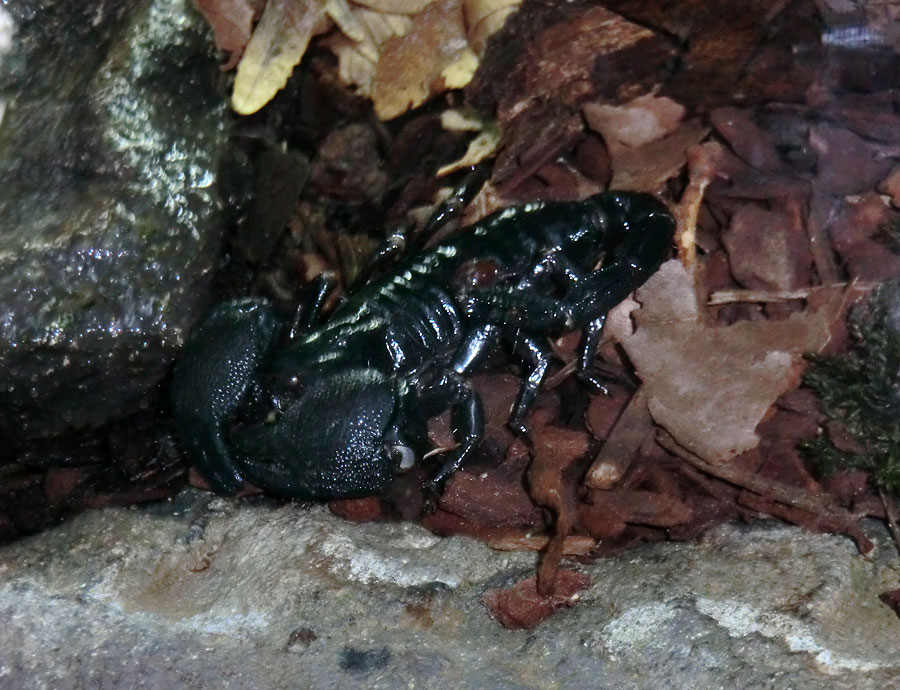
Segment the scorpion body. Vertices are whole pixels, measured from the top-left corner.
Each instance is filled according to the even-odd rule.
[[[328,499],[382,493],[396,473],[412,466],[424,440],[426,420],[450,408],[457,445],[427,483],[434,493],[477,447],[484,429],[481,402],[465,376],[502,341],[524,364],[525,376],[509,420],[513,430],[527,435],[526,420],[552,358],[545,337],[582,327],[578,375],[591,386],[603,388],[591,368],[607,312],[649,277],[670,252],[675,223],[662,204],[648,194],[604,192],[579,202],[542,202],[501,210],[432,247],[402,259],[391,272],[366,284],[320,324],[320,308],[329,291],[323,282],[289,336],[269,303],[255,298],[216,307],[195,329],[174,372],[171,390],[174,414],[189,456],[214,489],[230,495],[240,489],[245,479],[270,492],[298,498]]]

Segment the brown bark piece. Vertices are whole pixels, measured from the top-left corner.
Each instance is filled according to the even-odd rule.
[[[513,471],[503,471],[502,467],[498,470],[484,473],[477,476],[464,471],[457,472],[451,477],[439,502],[440,509],[457,516],[473,524],[489,527],[526,526],[535,527],[543,524],[543,513],[530,499],[522,483],[521,474]]]
[[[676,175],[685,164],[687,159],[687,151],[700,142],[709,133],[709,127],[702,123],[698,118],[684,123],[669,135],[659,140],[634,148],[621,147],[610,151],[613,173],[610,185],[612,189],[627,191],[644,191],[655,192],[661,189],[665,182]]]
[[[880,158],[875,150],[863,139],[849,130],[822,124],[810,128],[809,145],[818,155],[818,172],[815,182],[817,191],[838,196],[863,193],[869,191],[887,174],[891,167],[891,161]]]
[[[882,227],[889,222],[889,208],[881,198],[872,191],[856,199],[849,199],[844,201],[829,228],[833,247],[845,262],[851,278],[863,281],[874,281],[893,278],[900,275],[900,255],[892,251],[888,245],[878,237]]]
[[[721,239],[727,250],[733,275],[744,287],[761,290],[788,290],[808,285],[811,279],[810,269],[812,263],[807,236],[798,216],[779,203],[769,210],[753,203],[748,203],[732,216],[730,227],[723,233]]]
[[[572,531],[576,523],[575,479],[568,475],[568,471],[577,460],[585,456],[589,448],[589,439],[586,432],[540,424],[534,427],[534,458],[527,474],[530,494],[534,502],[551,510],[555,514],[554,537],[548,545],[538,570],[538,589],[543,594],[548,594],[553,590],[565,539]]]
[[[578,600],[578,593],[590,586],[590,577],[585,574],[569,570],[558,571],[554,592],[546,596],[539,594],[537,587],[537,576],[532,576],[506,589],[489,589],[483,593],[481,600],[491,616],[505,627],[511,629],[531,629],[563,607],[572,607]]]
[[[762,170],[776,171],[782,167],[781,159],[773,143],[769,134],[756,125],[746,110],[739,109],[734,107],[724,107],[714,110],[710,115],[710,121],[716,131],[724,137],[733,151],[752,167]]]
[[[614,142],[629,147],[638,147],[657,140],[675,131],[679,126],[685,113],[685,108],[671,99],[658,97],[647,94],[622,105],[612,105],[599,101],[587,103],[581,109],[589,127],[602,135],[605,141]]]

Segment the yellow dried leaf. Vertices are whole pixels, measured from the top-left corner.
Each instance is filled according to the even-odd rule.
[[[301,60],[313,35],[324,31],[327,26],[325,8],[319,0],[269,0],[248,44],[237,71],[232,97],[232,108],[240,114],[251,114],[263,107],[286,83],[294,68]]]
[[[468,84],[477,69],[479,62],[478,57],[467,47],[458,58],[456,61],[452,63],[442,70],[441,75],[444,82],[444,87],[448,89],[455,89],[462,88]]]
[[[470,142],[464,155],[456,161],[441,167],[436,173],[436,177],[442,177],[461,169],[473,166],[491,156],[496,152],[500,139],[500,133],[498,129],[484,131]]]
[[[478,56],[482,56],[488,38],[502,27],[508,17],[518,9],[522,0],[463,0],[463,6],[469,41],[473,50]]]
[[[477,136],[471,140],[464,155],[459,159],[440,168],[436,173],[436,177],[442,177],[458,170],[475,165],[494,154],[500,142],[501,134],[496,122],[492,121],[476,122],[476,128],[481,130]],[[450,131],[457,131],[472,130],[472,119],[466,119],[456,110],[445,111],[441,118],[442,126]]]
[[[338,78],[345,84],[355,86],[358,93],[364,96],[370,96],[374,79],[376,63],[368,57],[364,52],[359,49],[359,45],[340,34],[333,34],[322,41],[331,49],[338,59]]]
[[[442,128],[448,131],[455,132],[469,131],[474,132],[480,131],[484,128],[485,122],[483,118],[479,116],[473,111],[465,111],[455,108],[451,108],[441,112],[440,119]]]
[[[238,68],[232,98],[232,106],[239,114],[250,114],[260,109],[283,87],[306,51],[312,36],[326,32],[332,19],[338,29],[325,38],[325,44],[338,56],[340,80],[373,99],[377,115],[383,119],[391,119],[442,91],[464,87],[474,75],[486,38],[502,26],[507,16],[518,8],[521,0],[355,0],[348,4],[347,0],[268,0]]]
[[[394,14],[388,13],[382,13],[364,9],[359,9],[354,12],[367,32],[367,39],[372,40],[378,51],[375,55],[376,61],[378,53],[385,42],[394,37],[404,35],[412,25],[412,19],[401,13]]]
[[[365,37],[363,28],[350,8],[347,4],[345,0],[323,0],[325,13],[333,19],[343,34],[354,41],[363,41]]]
[[[355,4],[368,8],[377,12],[383,13],[413,15],[418,13],[425,9],[434,0],[353,0]]]
[[[460,0],[438,0],[413,17],[412,27],[405,35],[391,39],[385,43],[377,67],[372,96],[376,114],[383,120],[391,119],[424,102],[433,95],[447,89],[444,73],[449,67],[455,88],[459,88],[468,82],[464,74],[473,72],[471,59],[465,53],[472,54],[466,36]]]
[[[413,23],[410,17],[400,14],[386,14],[358,7],[353,13],[363,28],[364,37],[362,41],[354,42],[341,33],[334,33],[324,39],[324,43],[331,49],[338,59],[338,73],[341,80],[346,84],[355,86],[360,94],[371,97],[376,70],[376,66],[382,46],[388,39],[405,34]]]

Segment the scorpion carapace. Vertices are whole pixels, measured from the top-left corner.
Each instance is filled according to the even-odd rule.
[[[457,445],[430,478],[427,488],[436,493],[473,452],[482,437],[484,422],[480,399],[466,377],[499,343],[505,343],[524,366],[524,378],[508,422],[517,433],[527,434],[526,420],[552,359],[546,336],[577,328],[583,331],[577,368],[579,377],[596,388],[603,384],[593,371],[593,361],[607,312],[643,283],[671,252],[675,223],[663,204],[646,193],[605,192],[578,202],[540,202],[501,210],[434,246],[400,260],[390,272],[364,285],[320,324],[318,311],[328,292],[323,281],[306,313],[290,328],[279,320],[268,301],[253,298],[218,305],[193,331],[174,370],[171,389],[174,414],[183,444],[200,473],[218,493],[234,494],[246,480],[271,493],[307,499],[329,499],[377,494],[386,489],[395,474],[411,467],[423,447],[426,420],[450,408]]]

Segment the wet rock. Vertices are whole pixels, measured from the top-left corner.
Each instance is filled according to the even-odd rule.
[[[74,429],[93,428],[136,411],[148,403],[148,393],[162,380],[171,358],[204,304],[205,287],[220,244],[215,186],[218,157],[225,141],[222,98],[216,87],[217,71],[207,31],[188,0],[111,1],[103,4],[22,0],[4,5],[15,26],[12,50],[0,65],[0,91],[11,95],[0,130],[0,401],[3,433],[14,438],[46,437]]]

